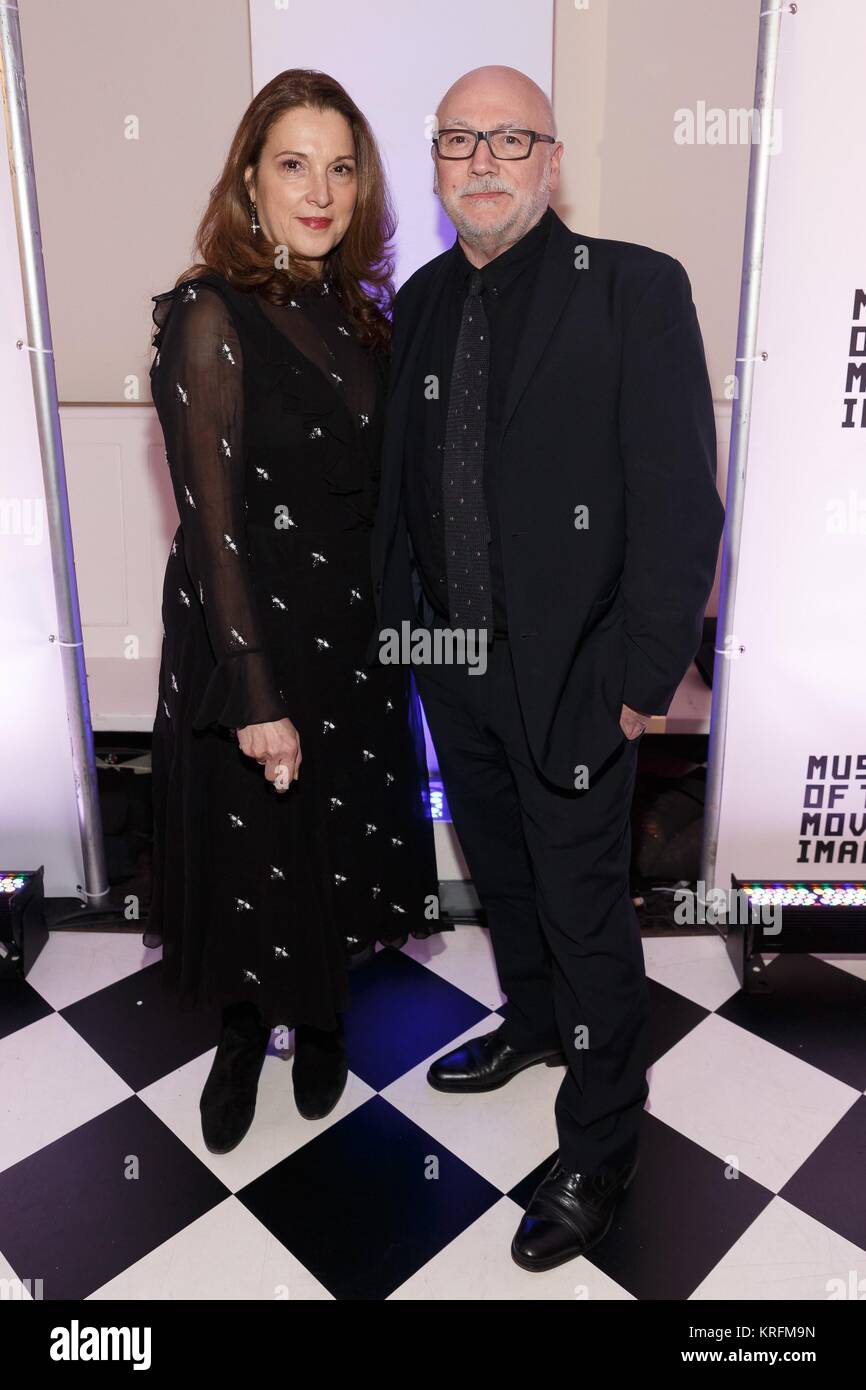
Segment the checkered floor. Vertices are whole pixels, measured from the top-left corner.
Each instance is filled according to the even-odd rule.
[[[739,991],[722,942],[715,936],[644,937],[651,986],[651,1072],[640,1168],[607,1238],[587,1256],[545,1274],[524,1273],[510,1259],[509,1246],[525,1203],[555,1154],[554,1099],[562,1071],[533,1067],[496,1092],[468,1098],[437,1093],[424,1080],[429,1061],[462,1039],[498,1026],[501,1002],[486,931],[465,925],[451,934],[381,953],[353,976],[353,1007],[347,1018],[350,1078],[339,1107],[313,1124],[298,1116],[291,1097],[291,1052],[268,1051],[254,1125],[238,1149],[221,1158],[207,1153],[200,1136],[198,1101],[217,1041],[213,1016],[180,1015],[158,986],[159,958],[142,947],[138,933],[54,932],[27,981],[0,995],[0,1278],[41,1279],[44,1299],[633,1299],[825,1299],[866,1265],[866,963],[862,957],[777,956],[767,970],[772,992],[756,997]]]

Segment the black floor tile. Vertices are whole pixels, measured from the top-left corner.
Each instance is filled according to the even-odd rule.
[[[351,974],[352,1003],[344,1018],[351,1070],[375,1090],[380,1090],[491,1013],[484,1005],[402,952],[389,949],[378,952],[373,961]]]
[[[63,1017],[123,1079],[132,1089],[138,1091],[217,1045],[220,1028],[219,1011],[209,1006],[199,1009],[179,1008],[175,997],[163,990],[161,982],[161,962],[156,962],[60,1010]]]
[[[860,1096],[780,1191],[779,1195],[860,1248],[866,1250],[866,1098]]]
[[[379,1096],[373,1097],[235,1195],[337,1299],[384,1300],[500,1198],[501,1192]]]
[[[648,1066],[657,1061],[705,1019],[710,1011],[674,990],[652,979],[648,979],[649,1005],[648,1046]]]
[[[53,1007],[25,980],[0,980],[0,1040],[54,1012]]]
[[[726,1177],[726,1165],[722,1161],[648,1113],[644,1114],[638,1171],[618,1204],[611,1228],[601,1242],[589,1251],[585,1258],[637,1299],[686,1300],[772,1199],[774,1194],[746,1176]],[[524,1208],[555,1158],[553,1153],[508,1194]]]
[[[740,991],[716,1011],[719,1016],[746,1029],[860,1091],[866,1090],[866,982],[839,967],[809,955],[778,955],[766,968],[766,978],[770,988],[768,992],[750,994]]]
[[[19,1279],[41,1280],[45,1300],[83,1299],[230,1195],[227,1187],[134,1095],[0,1174],[0,1248]]]

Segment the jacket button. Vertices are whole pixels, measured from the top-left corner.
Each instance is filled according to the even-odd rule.
[[[377,593],[380,593],[382,589],[382,584],[381,582],[377,582],[375,587]]]

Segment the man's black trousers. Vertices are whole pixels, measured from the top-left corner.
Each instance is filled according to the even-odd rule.
[[[498,636],[488,649],[486,672],[472,675],[465,664],[415,665],[413,669],[437,755],[453,823],[486,917],[505,1004],[502,1036],[514,1047],[562,1046],[568,1066],[554,1105],[561,1161],[566,1168],[600,1173],[627,1161],[635,1149],[648,1088],[646,1080],[647,987],[639,926],[629,892],[630,814],[640,738],[623,742],[585,790],[557,789],[539,773],[530,754],[518,699],[509,641]]]

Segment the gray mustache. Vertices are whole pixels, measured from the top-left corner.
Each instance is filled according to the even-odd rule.
[[[466,196],[477,193],[494,192],[500,192],[511,193],[510,187],[505,186],[498,184],[485,184],[474,186],[462,190],[460,196]]]

